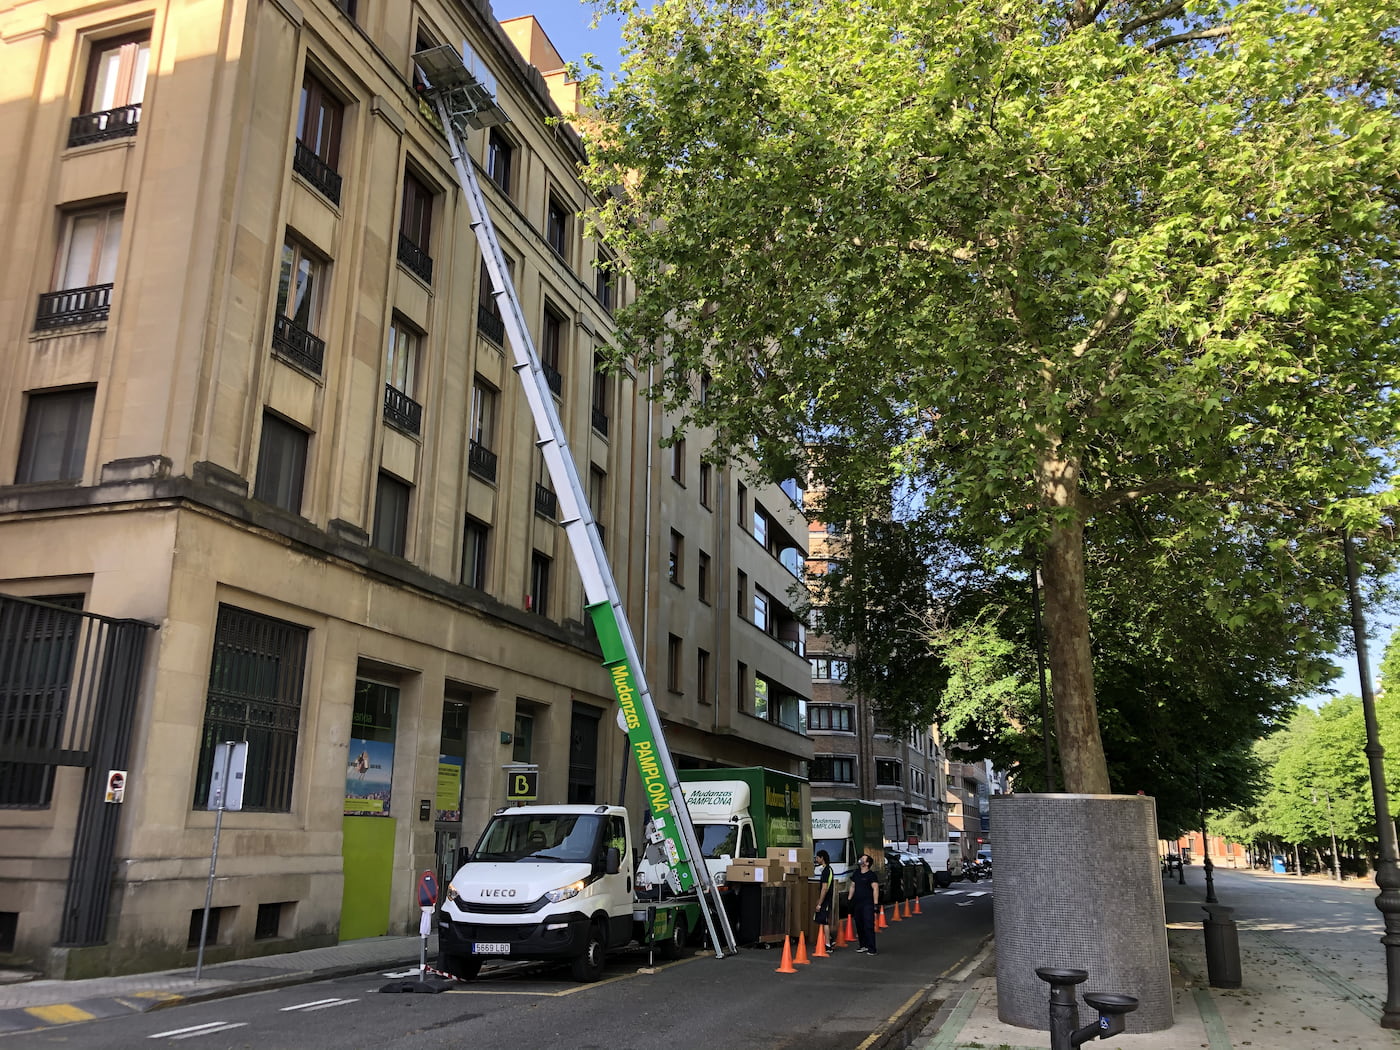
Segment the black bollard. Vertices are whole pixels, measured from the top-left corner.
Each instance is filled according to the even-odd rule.
[[[1202,905],[1208,915],[1203,924],[1205,938],[1206,958],[1209,983],[1211,987],[1234,989],[1242,987],[1242,976],[1236,923],[1231,918],[1234,908],[1215,904]]]

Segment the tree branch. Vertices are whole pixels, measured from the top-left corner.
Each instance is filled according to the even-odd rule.
[[[1119,39],[1123,40],[1134,32],[1145,26],[1159,22],[1179,14],[1184,10],[1186,0],[1176,0],[1163,7],[1134,19],[1119,31]]]
[[[1154,53],[1168,46],[1189,41],[1213,38],[1227,35],[1232,31],[1232,27],[1227,25],[1169,36],[1144,46],[1145,50]]]
[[[1129,293],[1125,286],[1114,293],[1109,307],[1086,335],[1070,351],[1075,358],[1081,358],[1094,344],[1119,318]]]

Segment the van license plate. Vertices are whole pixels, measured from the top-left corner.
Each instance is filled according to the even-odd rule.
[[[510,946],[508,942],[479,942],[473,944],[472,953],[478,955],[509,955]]]

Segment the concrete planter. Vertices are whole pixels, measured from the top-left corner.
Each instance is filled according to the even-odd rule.
[[[1172,997],[1154,799],[1142,796],[1047,794],[995,795],[991,800],[996,895],[995,912],[998,1013],[1001,1022],[1028,1028],[1048,1030],[1048,986],[1034,974],[1040,965],[1088,970],[1090,978],[1081,986],[1081,1025],[1092,1021],[1092,1011],[1082,1003],[1083,991],[1124,993],[1139,998],[1139,1008],[1128,1016],[1127,1033],[1147,1033],[1173,1026]]]

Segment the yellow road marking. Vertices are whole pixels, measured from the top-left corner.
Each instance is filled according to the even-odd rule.
[[[94,1019],[95,1015],[70,1004],[55,1004],[46,1006],[38,1006],[25,1008],[25,1012],[38,1019],[51,1024],[64,1024]]]

